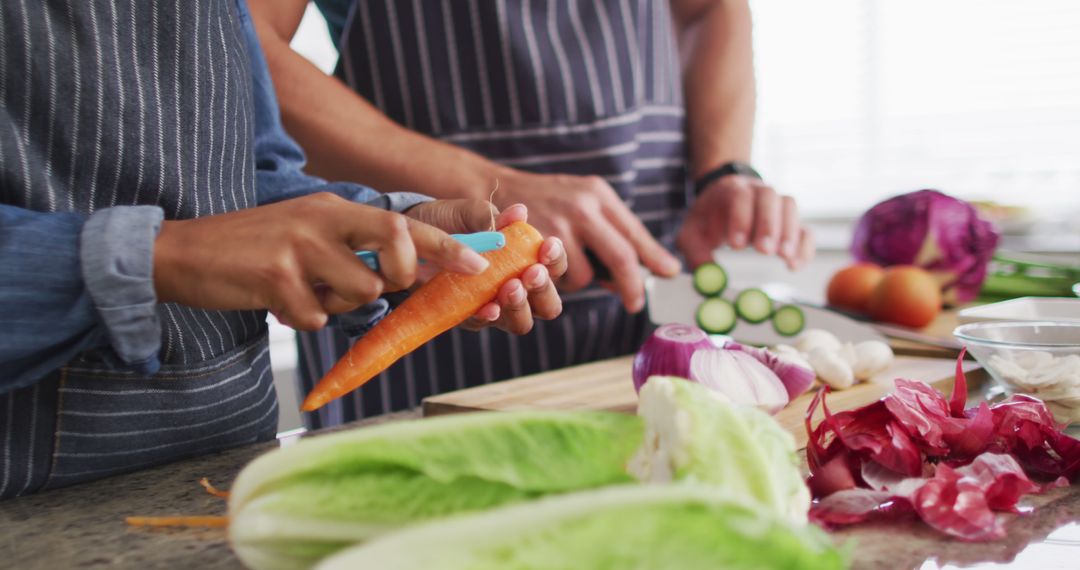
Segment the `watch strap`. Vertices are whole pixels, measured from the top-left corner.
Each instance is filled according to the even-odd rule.
[[[723,177],[730,175],[743,175],[748,176],[762,180],[762,176],[751,166],[745,162],[735,161],[731,161],[725,163],[714,169],[708,172],[696,180],[694,186],[694,195],[699,196],[710,184]]]

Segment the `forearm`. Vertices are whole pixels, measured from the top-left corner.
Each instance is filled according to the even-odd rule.
[[[471,152],[418,134],[395,123],[335,78],[326,75],[289,47],[287,38],[260,17],[259,10],[254,10],[255,22],[273,78],[284,124],[291,135],[301,144],[308,156],[308,171],[329,180],[346,180],[368,185],[387,191],[405,190],[419,192],[439,198],[486,198],[496,178],[503,176],[506,169]]]
[[[752,49],[751,16],[747,0],[718,0],[693,6],[679,14],[680,5],[675,5],[681,29],[680,41],[685,63],[684,76],[692,173],[697,178],[727,161],[750,161],[756,96]]]

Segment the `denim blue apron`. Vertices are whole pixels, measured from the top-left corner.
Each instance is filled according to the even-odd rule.
[[[161,205],[167,219],[185,219],[246,208],[255,204],[250,68],[234,0],[118,0],[94,2],[52,0],[3,4],[0,9],[5,66],[0,73],[4,85],[0,161],[0,191],[4,203],[38,211],[91,213],[101,208],[139,204]],[[264,313],[253,311],[222,312],[159,304],[162,335],[160,372],[150,377],[116,370],[102,349],[86,352],[33,385],[0,395],[0,498],[54,488],[273,437],[277,426],[277,402],[271,375]]]
[[[472,150],[498,163],[533,172],[603,176],[659,240],[670,248],[687,200],[684,113],[680,70],[668,3],[662,0],[606,0],[591,2],[568,0],[354,0],[317,0],[333,30],[340,30],[338,76],[392,119],[409,128]],[[647,322],[643,315],[627,315],[617,298],[597,286],[564,296],[564,315],[552,322],[538,321],[532,333],[518,337],[495,330],[475,332],[453,329],[407,357],[360,390],[305,418],[310,426],[319,427],[417,405],[427,395],[629,353],[642,342]],[[330,329],[301,335],[299,342],[301,387],[308,390],[346,349],[350,340]]]

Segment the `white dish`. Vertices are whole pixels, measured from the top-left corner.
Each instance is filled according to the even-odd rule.
[[[960,323],[986,322],[997,321],[1041,321],[1080,322],[1080,298],[1024,297],[965,309],[958,312],[957,316]]]

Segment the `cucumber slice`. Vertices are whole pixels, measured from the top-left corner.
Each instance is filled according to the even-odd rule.
[[[730,302],[718,297],[711,297],[702,302],[696,313],[696,319],[699,326],[709,334],[725,334],[729,332],[735,327],[737,320],[735,308]]]
[[[748,322],[755,324],[764,322],[772,316],[773,310],[773,302],[763,290],[753,288],[741,291],[736,298],[734,303],[736,312],[739,317]]]
[[[776,310],[772,317],[772,324],[774,329],[779,335],[787,337],[794,336],[802,331],[805,325],[805,317],[803,311],[798,307],[794,305],[786,305]]]
[[[728,282],[728,278],[724,269],[718,264],[712,262],[708,262],[696,268],[693,274],[693,286],[702,295],[708,297],[715,297],[720,295],[726,287]]]

